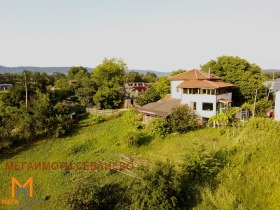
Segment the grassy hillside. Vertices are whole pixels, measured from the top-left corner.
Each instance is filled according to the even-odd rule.
[[[254,127],[249,127],[234,129],[222,129],[206,128],[184,134],[172,134],[164,139],[149,139],[141,147],[128,147],[125,139],[128,133],[134,130],[133,126],[126,123],[122,117],[114,119],[98,124],[94,124],[94,116],[90,117],[81,121],[78,128],[69,136],[64,138],[40,141],[20,152],[16,152],[8,158],[2,158],[0,163],[1,171],[0,187],[1,199],[11,198],[11,177],[15,177],[22,185],[29,177],[33,177],[34,198],[44,200],[44,204],[37,209],[70,209],[66,204],[67,195],[72,192],[77,183],[87,184],[88,178],[93,179],[100,183],[120,182],[124,186],[129,186],[133,180],[132,177],[119,173],[111,173],[107,171],[73,170],[52,170],[48,171],[32,170],[5,170],[6,162],[76,162],[113,161],[118,161],[118,154],[124,154],[135,158],[143,164],[152,164],[156,162],[169,160],[179,167],[185,160],[186,155],[194,151],[199,145],[204,144],[208,151],[227,151],[228,159],[226,165],[216,177],[217,185],[213,188],[204,187],[201,191],[202,200],[196,208],[201,209],[261,209],[265,207],[273,209],[280,208],[277,199],[280,195],[280,189],[278,181],[280,168],[278,151],[279,145],[278,134],[272,133],[269,137],[264,130],[257,131]],[[133,168],[134,173],[141,177],[141,172]],[[2,205],[2,209],[9,209],[7,205]]]

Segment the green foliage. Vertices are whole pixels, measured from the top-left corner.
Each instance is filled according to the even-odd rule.
[[[127,69],[126,65],[123,60],[114,58],[110,59],[105,58],[101,64],[94,68],[94,70],[92,74],[92,77],[94,81],[97,85],[99,87],[104,86],[104,84],[114,85],[115,84],[119,84],[123,83],[123,79],[125,74],[126,67]]]
[[[149,122],[148,126],[147,124],[147,129],[150,134],[156,137],[160,137],[162,138],[166,137],[166,135],[170,133],[170,129],[167,120],[163,118],[156,118]]]
[[[228,125],[228,124],[233,122],[235,120],[235,116],[238,111],[238,108],[232,107],[228,107],[224,113],[221,113],[216,115],[209,118],[208,123],[213,123],[213,122],[219,125]]]
[[[155,82],[157,77],[157,75],[153,72],[147,72],[145,76],[144,74],[143,77],[142,76],[144,82],[151,83]]]
[[[280,78],[280,72],[278,71],[273,72],[275,73],[271,72],[264,72],[265,76],[269,79],[266,80],[272,80],[273,79]]]
[[[257,101],[256,104],[256,116],[264,116],[266,115],[266,111],[269,109],[272,109],[273,105],[273,102],[266,97],[264,98],[263,98]]]
[[[136,103],[140,106],[143,106],[149,103],[155,102],[159,100],[161,97],[159,93],[154,89],[156,88],[152,86],[147,89],[147,90],[137,97]]]
[[[133,191],[131,192],[132,196],[132,202],[133,200],[132,208],[135,209],[175,209],[177,202],[178,198],[177,198],[179,191],[179,178],[177,175],[173,165],[169,163],[163,164],[165,163],[156,163],[156,167],[153,171],[146,173],[142,181],[133,187]]]
[[[76,186],[73,190],[73,192],[66,195],[67,199],[67,203],[70,208],[74,210],[79,209],[94,209],[98,210],[109,209],[118,209],[118,207],[124,199],[123,200],[123,196],[125,189],[116,183],[104,184],[100,184],[95,180],[91,178],[87,179],[77,183]]]
[[[280,192],[279,183],[278,181],[280,177],[278,171],[280,170],[278,156],[279,158],[279,123],[271,119],[254,117],[250,120],[247,127],[240,133],[236,139],[237,143],[231,146],[227,155],[228,162],[225,167],[221,170],[216,178],[218,184],[215,189],[206,186],[203,190],[202,195],[202,201],[197,207],[197,209],[279,209],[280,207],[278,200]]]
[[[144,132],[134,131],[129,131],[123,138],[123,143],[129,147],[139,147],[150,142],[151,140],[151,136]]]
[[[191,111],[188,106],[189,105],[180,105],[182,106],[175,107],[172,112],[168,119],[168,123],[172,131],[172,132],[176,132],[183,133],[191,130],[195,128],[197,124],[196,115],[193,113]]]
[[[237,105],[241,105],[246,101],[253,102],[255,95],[256,89],[259,89],[258,98],[263,98],[265,91],[263,83],[264,79],[265,81],[265,76],[261,73],[261,68],[255,64],[251,64],[247,61],[238,57],[228,56],[222,56],[217,58],[217,60],[212,60],[207,63],[201,67],[203,71],[208,72],[210,67],[212,73],[216,75],[221,77],[223,81],[231,83],[237,86],[233,90],[233,100]]]
[[[240,107],[243,109],[247,109],[251,111],[253,111],[253,104],[251,104],[247,102],[246,102]]]
[[[175,70],[171,72],[170,76],[174,76],[181,73],[183,73],[187,70],[179,69],[177,70]]]
[[[142,123],[141,122],[141,114],[137,113],[134,109],[130,109],[123,114],[123,118],[125,121],[127,123],[131,125],[137,129],[139,129],[143,127]]]
[[[168,78],[167,76],[163,76],[159,78],[158,78],[154,84],[152,85],[157,93],[159,94],[161,98],[162,98],[168,94],[170,93],[170,81],[166,78]]]
[[[131,72],[126,73],[125,78],[125,82],[142,82],[144,81],[143,77],[144,76],[139,73],[134,71],[129,71]]]
[[[92,115],[92,122],[95,124],[99,124],[106,121],[106,117],[104,115],[96,114],[97,115]]]
[[[85,77],[88,77],[89,76],[89,72],[85,68],[81,66],[77,67],[73,66],[68,72],[67,76],[68,80],[80,80]]]
[[[101,108],[110,109],[114,109],[119,107],[122,101],[122,93],[118,90],[120,89],[118,85],[116,85],[113,87],[103,86],[98,89],[96,93],[93,97],[93,99],[96,104],[100,103],[101,107]]]
[[[267,135],[279,133],[280,127],[280,122],[273,119],[273,118],[256,117],[249,119],[248,126],[251,127],[253,129],[257,129],[263,131],[264,131],[268,134]]]

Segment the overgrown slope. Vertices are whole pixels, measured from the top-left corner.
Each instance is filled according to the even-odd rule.
[[[77,190],[77,186],[89,186],[92,181],[96,182],[96,186],[103,186],[112,183],[118,183],[126,189],[133,182],[133,178],[127,175],[105,171],[75,170],[5,170],[5,162],[72,162],[117,161],[120,153],[134,158],[141,163],[150,165],[158,161],[166,162],[167,158],[180,172],[180,166],[186,162],[188,155],[194,154],[202,143],[210,153],[219,152],[227,155],[226,163],[214,179],[216,183],[210,187],[204,186],[200,190],[202,200],[198,201],[197,209],[263,209],[264,207],[274,209],[280,208],[277,200],[280,190],[278,181],[280,167],[279,163],[280,157],[278,153],[279,143],[277,131],[269,134],[266,130],[257,129],[253,126],[236,129],[220,128],[222,129],[206,128],[182,134],[172,134],[163,139],[148,139],[143,146],[135,147],[128,147],[125,139],[128,134],[136,129],[126,123],[122,117],[97,124],[94,123],[96,117],[90,116],[89,118],[81,121],[77,130],[73,131],[71,135],[65,138],[41,141],[6,159],[1,158],[1,178],[0,185],[1,199],[11,199],[11,178],[14,177],[23,184],[29,177],[33,177],[34,198],[44,200],[44,205],[39,206],[38,209],[70,209],[70,205],[66,205],[69,200],[69,195]],[[144,175],[135,168],[132,172],[140,177]],[[2,205],[2,209],[10,209],[8,205]],[[86,193],[82,199],[87,199]]]

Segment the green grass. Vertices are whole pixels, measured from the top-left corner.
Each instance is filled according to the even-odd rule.
[[[68,172],[64,170],[41,171],[37,170],[5,170],[5,162],[71,162],[118,161],[116,157],[111,155],[121,153],[136,158],[150,165],[156,162],[169,160],[178,166],[184,162],[187,153],[193,151],[196,144],[205,144],[209,151],[214,151],[214,143],[216,152],[224,148],[231,151],[228,165],[219,173],[217,178],[220,183],[214,191],[206,187],[203,192],[203,202],[196,207],[200,209],[231,209],[235,207],[242,210],[250,206],[253,210],[268,204],[278,209],[277,201],[280,190],[278,181],[280,168],[278,151],[279,145],[278,139],[274,137],[269,141],[264,133],[250,132],[249,128],[241,129],[205,128],[183,134],[171,134],[164,139],[156,138],[147,144],[139,147],[129,147],[124,143],[126,134],[134,130],[133,126],[126,123],[121,117],[98,124],[93,123],[93,116],[79,122],[79,128],[75,130],[67,137],[58,139],[45,140],[35,143],[30,147],[8,158],[0,160],[1,177],[0,182],[0,199],[11,199],[11,178],[14,177],[23,184],[29,177],[33,177],[34,199],[44,199],[49,197],[39,209],[70,209],[65,204],[65,198],[67,193],[71,192],[77,181],[86,180],[87,177],[94,177],[101,183],[109,183],[117,180],[127,187],[134,178],[118,173],[112,175],[102,171],[72,170]],[[6,206],[0,205],[4,209],[11,209]]]

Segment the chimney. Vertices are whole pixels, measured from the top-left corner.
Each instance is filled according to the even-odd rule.
[[[209,66],[209,81],[211,78],[211,68]]]

